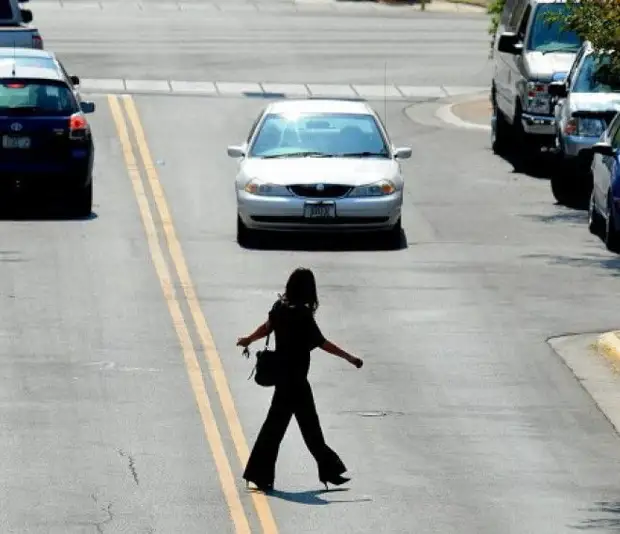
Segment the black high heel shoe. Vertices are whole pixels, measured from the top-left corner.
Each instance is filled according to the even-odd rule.
[[[251,482],[255,485],[258,490],[267,493],[274,490],[274,483],[265,483],[259,482],[261,483],[251,480],[246,480],[246,488],[250,489],[249,488],[250,481]]]
[[[340,475],[335,476],[330,478],[320,480],[325,486],[326,490],[329,490],[328,483],[331,483],[332,485],[339,486],[351,480],[351,478],[344,477]]]

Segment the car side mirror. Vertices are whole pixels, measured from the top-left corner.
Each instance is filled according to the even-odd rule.
[[[568,89],[567,85],[563,82],[551,82],[548,87],[548,93],[553,96],[560,98],[566,98],[568,94]]]
[[[500,35],[498,43],[498,51],[503,53],[507,53],[513,55],[520,55],[523,49],[523,43],[520,42],[519,37],[516,33],[512,32],[506,32]]]
[[[73,85],[79,85],[80,83],[80,78],[77,76],[70,76],[70,79]]]
[[[618,151],[608,143],[604,142],[597,142],[590,148],[591,152],[595,154],[599,154],[603,156],[614,157]]]
[[[85,101],[80,103],[80,107],[82,112],[86,114],[94,113],[96,106],[94,102]]]
[[[412,154],[412,149],[408,147],[399,147],[401,148],[396,148],[394,151],[394,158],[397,159],[407,159],[411,158]]]
[[[232,158],[241,158],[245,156],[245,150],[243,146],[228,146],[227,151],[228,156]]]
[[[27,9],[21,9],[20,11],[20,15],[23,23],[27,24],[33,21],[33,16],[32,11],[31,11]]]

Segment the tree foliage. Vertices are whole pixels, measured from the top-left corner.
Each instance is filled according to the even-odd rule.
[[[491,0],[487,8],[487,13],[491,16],[489,30],[489,34],[494,35],[496,32],[499,25],[500,18],[506,3],[506,0]]]
[[[605,54],[607,58],[604,68],[601,69],[600,76],[611,76],[615,78],[620,76],[620,54],[612,52],[620,49],[620,0],[567,0],[567,9],[565,13],[555,13],[549,15],[549,23],[559,23],[563,30],[574,32],[584,40],[591,42],[594,49]]]

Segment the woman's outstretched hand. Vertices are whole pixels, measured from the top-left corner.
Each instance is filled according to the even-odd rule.
[[[246,348],[251,344],[251,341],[249,337],[240,337],[239,339],[238,337],[237,344],[235,345],[240,346]]]

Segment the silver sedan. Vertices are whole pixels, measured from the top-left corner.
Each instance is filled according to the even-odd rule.
[[[279,101],[269,104],[257,118],[244,145],[228,147],[228,156],[240,159],[236,181],[237,211],[237,239],[242,246],[256,230],[331,232],[385,232],[390,239],[400,241],[404,181],[399,160],[411,157],[411,148],[394,148],[379,117],[367,103],[361,101],[308,99]]]

